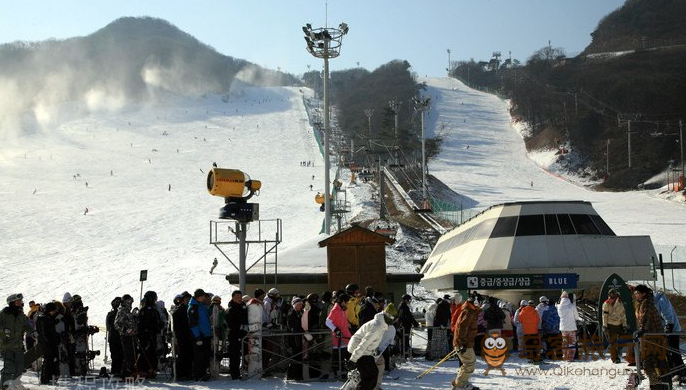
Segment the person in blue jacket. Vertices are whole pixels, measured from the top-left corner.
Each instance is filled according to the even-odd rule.
[[[667,336],[668,354],[668,361],[670,370],[680,366],[683,368],[675,373],[681,383],[686,379],[686,369],[684,369],[684,364],[680,351],[679,353],[680,344],[678,332],[682,330],[675,310],[668,298],[662,291],[654,291],[654,297],[655,305],[660,315],[664,332],[670,334]]]
[[[201,289],[197,289],[190,301],[187,310],[190,329],[192,334],[194,343],[193,352],[194,357],[192,370],[194,380],[199,381],[206,381],[210,379],[209,368],[211,349],[211,342],[212,334],[210,318],[208,310],[205,304],[206,298],[205,292]]]

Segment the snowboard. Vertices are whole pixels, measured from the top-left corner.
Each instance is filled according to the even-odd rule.
[[[246,373],[248,378],[261,378],[262,368],[262,344],[261,340],[262,334],[262,323],[263,309],[261,304],[252,302],[247,305],[248,311],[248,323],[249,331],[245,355]]]
[[[69,354],[68,349],[70,345],[70,338],[67,329],[64,316],[63,314],[58,314],[56,317],[56,322],[55,329],[60,337],[60,342],[58,346],[58,350],[59,372],[60,378],[70,378],[69,359]]]
[[[38,359],[43,356],[43,351],[39,343],[36,343],[33,347],[28,350],[24,352],[24,369],[30,368],[33,363]]]
[[[171,350],[172,360],[171,364],[172,370],[172,381],[176,382],[177,378],[177,358],[178,344],[174,330],[175,330],[173,319],[173,313],[169,314],[168,331],[171,336]]]

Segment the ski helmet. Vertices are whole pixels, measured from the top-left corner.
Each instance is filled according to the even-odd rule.
[[[271,288],[268,292],[268,296],[269,295],[271,296],[278,295],[280,294],[279,290],[275,288]]]
[[[312,304],[317,303],[319,300],[319,295],[315,293],[310,293],[312,294],[307,295],[306,300],[307,301]]]
[[[349,284],[348,284],[345,289],[346,293],[350,294],[351,295],[360,290],[358,285],[353,283]]]
[[[350,300],[350,296],[344,293],[345,294],[338,294],[337,299],[336,297],[336,302],[340,304],[340,303],[345,302],[347,303]]]

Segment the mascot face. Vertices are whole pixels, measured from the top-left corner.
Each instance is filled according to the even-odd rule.
[[[501,337],[500,332],[494,332],[486,335],[482,341],[482,357],[488,365],[488,370],[497,368],[502,371],[501,365],[502,366],[509,356],[508,343],[507,339]]]

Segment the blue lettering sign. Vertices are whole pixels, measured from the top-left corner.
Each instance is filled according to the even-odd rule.
[[[577,288],[578,274],[572,273],[565,273],[563,274],[548,274],[544,275],[544,288],[549,289],[566,289]]]

